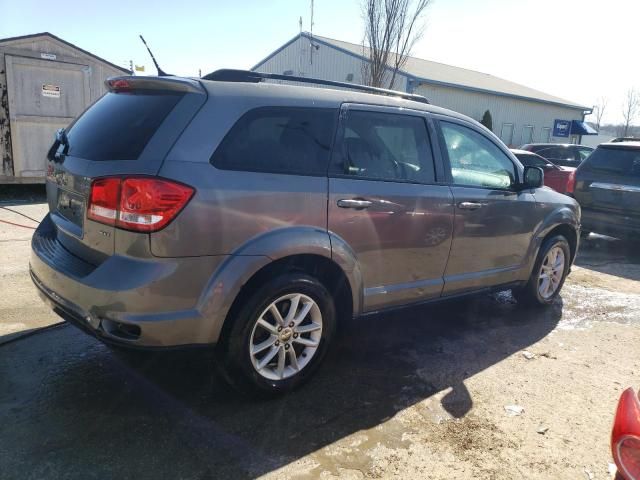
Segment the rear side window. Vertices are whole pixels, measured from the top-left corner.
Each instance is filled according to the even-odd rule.
[[[153,135],[160,125],[182,97],[181,93],[137,93],[107,93],[83,114],[72,126],[68,133],[69,145],[68,154],[87,159],[100,161],[107,160],[134,160],[138,158]]]
[[[220,169],[306,175],[326,175],[328,166],[330,150],[337,117],[337,109],[282,107],[262,107],[250,111],[240,118],[225,137],[211,158],[211,164]]]
[[[584,169],[617,175],[640,177],[640,149],[597,148],[588,158],[584,164]]]
[[[350,110],[344,121],[344,131],[341,141],[336,145],[331,171],[333,175],[358,177],[365,179],[376,179],[392,181],[405,181],[423,183],[433,183],[435,179],[433,156],[424,118],[401,114]]]

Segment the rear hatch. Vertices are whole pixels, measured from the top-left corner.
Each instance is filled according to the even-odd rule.
[[[189,79],[145,77],[120,77],[107,80],[108,92],[82,114],[66,132],[60,132],[49,153],[46,185],[49,208],[57,239],[70,252],[95,265],[114,253],[116,227],[88,219],[86,214],[92,183],[97,177],[156,175],[167,153],[198,109],[206,100],[206,93],[197,81]]]
[[[616,215],[609,221],[614,222],[621,220],[640,225],[640,144],[620,144],[601,144],[583,163],[576,172],[576,178],[575,197],[581,205],[584,210],[590,210],[597,214],[608,215]]]

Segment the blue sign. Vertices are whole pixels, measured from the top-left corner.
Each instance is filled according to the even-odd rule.
[[[554,121],[553,134],[554,137],[569,137],[571,129],[571,121],[555,119]]]

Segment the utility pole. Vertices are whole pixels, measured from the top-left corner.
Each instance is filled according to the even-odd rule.
[[[310,64],[313,65],[313,51],[314,47],[313,38],[313,29],[314,23],[313,19],[314,15],[314,0],[310,0],[311,13],[310,30]]]

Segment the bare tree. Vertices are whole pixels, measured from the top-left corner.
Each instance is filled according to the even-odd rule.
[[[372,86],[381,87],[387,85],[392,89],[398,72],[404,67],[414,45],[422,36],[424,31],[423,16],[432,0],[363,0],[363,7],[365,23],[364,47],[368,47],[368,62],[363,63],[363,78],[365,83]]]
[[[626,97],[623,103],[623,113],[622,111],[624,122],[623,127],[623,131],[622,136],[627,136],[628,134],[629,128],[634,121],[637,116],[640,109],[640,93],[635,88],[631,88],[626,92]]]
[[[608,101],[606,97],[598,97],[597,103],[594,107],[593,112],[594,117],[595,115],[595,121],[597,130],[600,130],[601,123]]]

